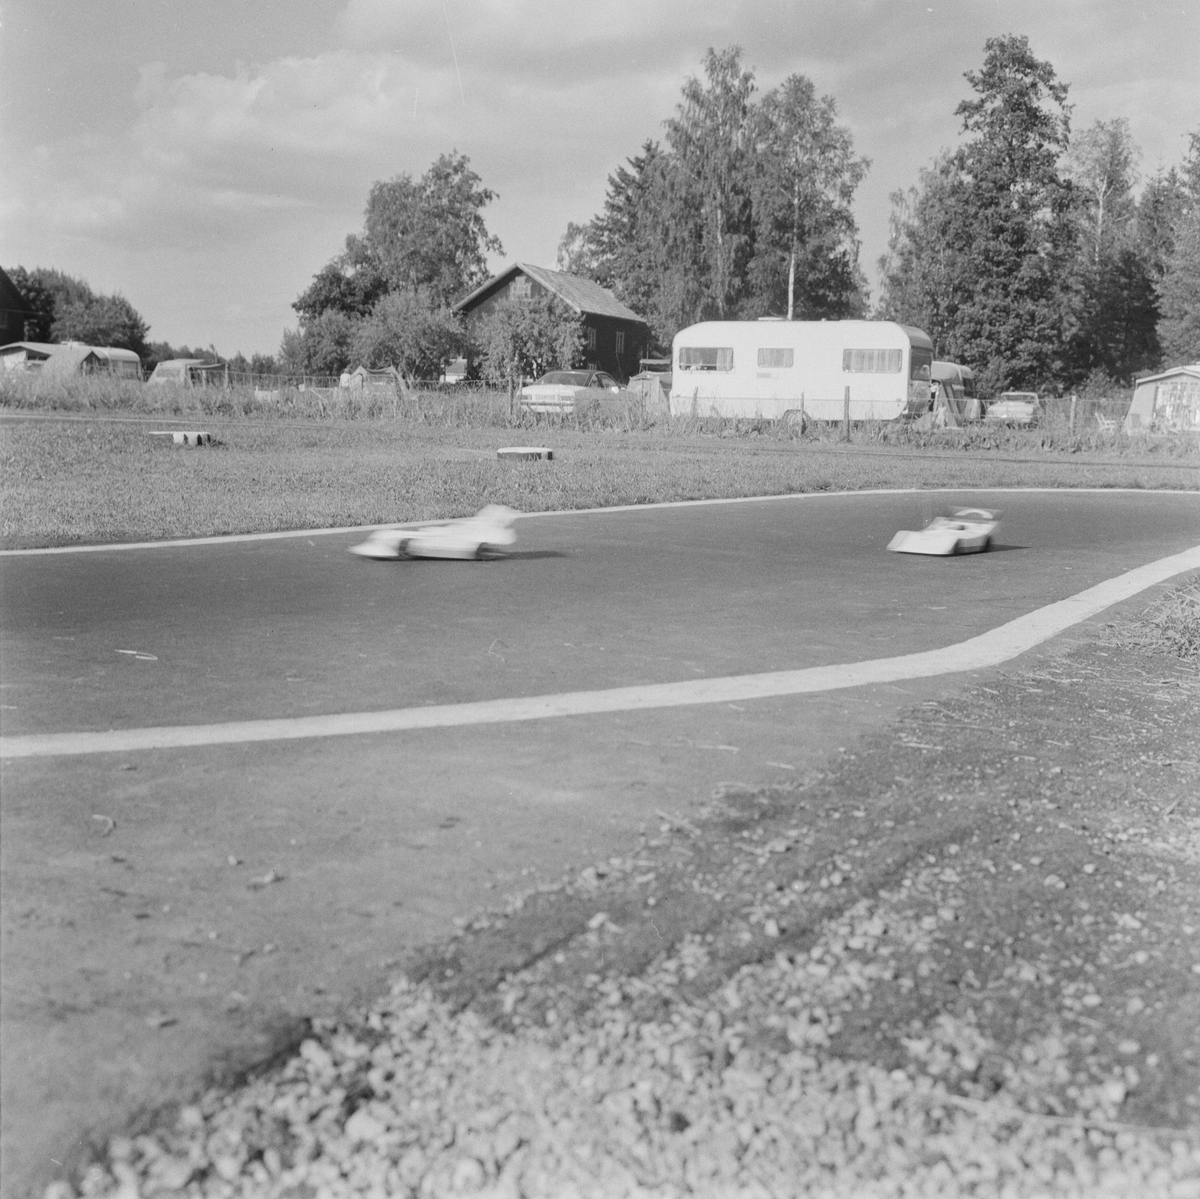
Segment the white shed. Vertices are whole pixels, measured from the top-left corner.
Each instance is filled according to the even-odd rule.
[[[1200,433],[1200,363],[1175,368],[1136,381],[1132,400],[1123,425],[1125,432],[1152,430],[1171,430]]]
[[[79,342],[72,341],[64,343],[19,342],[0,347],[0,364],[5,370],[24,371],[44,371],[49,374],[107,373],[122,378],[141,379],[142,370],[140,358],[135,352],[122,348],[89,346]]]

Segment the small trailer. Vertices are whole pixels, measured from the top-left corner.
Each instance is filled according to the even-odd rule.
[[[933,349],[931,339],[920,329],[885,321],[760,321],[702,322],[679,331],[673,342],[671,414],[799,421],[877,420],[886,421],[924,414],[930,407]]]

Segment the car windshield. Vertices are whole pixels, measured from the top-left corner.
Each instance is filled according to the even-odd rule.
[[[557,385],[564,385],[578,387],[587,387],[590,376],[585,372],[557,371],[548,373],[539,380],[540,384]]]

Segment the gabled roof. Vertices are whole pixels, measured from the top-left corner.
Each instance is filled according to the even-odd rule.
[[[360,365],[348,374],[352,378],[357,377],[365,379],[400,379],[400,371],[394,366],[387,366],[380,368],[369,368],[364,365]]]
[[[4,270],[0,267],[0,310],[20,313],[32,316],[36,314],[11,279]]]
[[[97,363],[101,361],[99,356],[91,347],[83,345],[64,345],[56,345],[40,369],[47,375],[70,375],[80,372],[89,361]]]
[[[1171,368],[1153,375],[1136,378],[1135,387],[1139,386],[1145,383],[1156,382],[1180,375],[1184,375],[1200,379],[1200,363],[1185,365]]]
[[[81,349],[94,351],[99,357],[112,361],[140,362],[139,356],[133,351],[118,347],[108,347],[88,346],[78,342],[56,343],[43,343],[27,341],[22,341],[0,346],[0,355],[15,353],[22,350],[37,357],[46,358],[65,349]]]
[[[621,302],[609,291],[590,279],[523,263],[515,263],[504,271],[490,279],[452,307],[455,312],[467,311],[489,295],[507,285],[516,274],[523,273],[555,295],[578,313],[605,316],[646,324],[645,320]]]

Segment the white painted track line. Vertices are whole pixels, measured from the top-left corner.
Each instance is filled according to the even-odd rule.
[[[1200,492],[1184,490],[1149,490],[1142,488],[1009,487],[977,488],[964,486],[941,488],[909,488],[795,493],[774,495],[732,497],[520,513],[521,518],[532,518],[611,514],[722,505],[891,496],[959,494],[1121,494],[1198,497]],[[187,548],[370,532],[380,528],[415,527],[435,521],[409,521],[376,524],[237,534],[225,534],[202,537],[152,541],[61,546],[0,550],[0,558]]]
[[[1144,590],[1200,566],[1200,544],[1184,552],[1147,564],[952,646],[890,658],[796,670],[580,692],[372,712],[96,732],[70,732],[0,737],[0,759],[124,752],[338,736],[525,721],[571,716],[783,697],[988,668],[1010,660],[1059,633]]]

